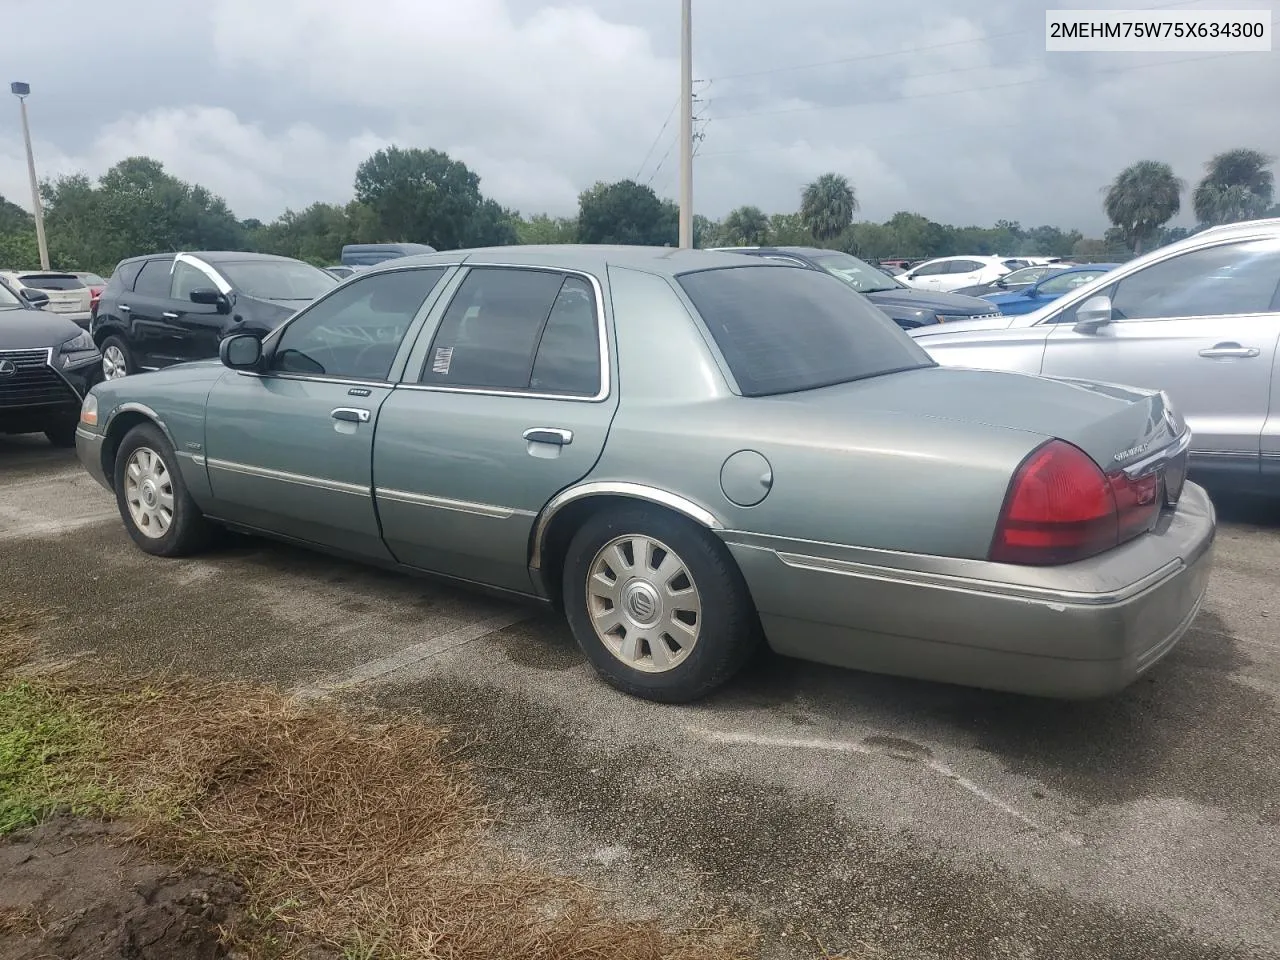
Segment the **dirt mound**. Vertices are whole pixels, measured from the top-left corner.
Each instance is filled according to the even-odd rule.
[[[154,862],[128,841],[124,826],[61,817],[0,842],[0,960],[214,960],[228,955],[222,941],[222,929],[238,914],[243,892],[236,883],[212,871],[180,868]]]

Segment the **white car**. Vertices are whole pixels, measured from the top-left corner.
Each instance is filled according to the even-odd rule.
[[[31,290],[47,295],[48,300],[44,307],[47,312],[57,314],[76,323],[84,329],[88,329],[92,316],[92,292],[89,286],[74,273],[34,270],[30,271],[0,271],[0,275],[15,290],[26,299],[26,291]]]
[[[989,256],[954,256],[930,260],[918,265],[896,279],[913,288],[932,291],[949,292],[965,287],[989,283],[1016,269],[1028,265],[1024,259]]]
[[[919,328],[909,333],[942,365],[1013,371],[1043,376],[1124,384],[1166,392],[1191,429],[1190,464],[1193,474],[1275,496],[1280,483],[1280,218],[1214,227],[1154,250],[1082,285],[1033,312]]]

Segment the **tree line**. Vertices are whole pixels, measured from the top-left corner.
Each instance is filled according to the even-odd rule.
[[[478,174],[439,150],[391,146],[373,154],[356,168],[352,200],[344,204],[317,202],[299,211],[290,209],[269,223],[236,217],[225,201],[204,187],[179,180],[154,159],[140,156],[123,159],[95,181],[80,173],[40,184],[52,267],[93,271],[107,276],[122,258],[159,251],[232,249],[281,254],[321,265],[337,263],[345,243],[420,242],[441,249],[521,243],[583,243],[677,245],[679,213],[676,204],[633,180],[597,183],[580,194],[577,216],[523,215],[484,195]],[[1100,239],[1050,225],[1030,227],[1002,219],[990,227],[942,225],[916,212],[900,211],[882,223],[854,220],[860,205],[853,185],[839,173],[825,173],[804,188],[796,211],[768,214],[756,206],[741,206],[720,220],[694,216],[694,242],[699,247],[751,245],[821,245],[871,259],[898,257],[916,259],[957,254],[1072,256],[1093,259],[1122,259],[1188,233],[1165,225],[1180,212],[1184,184],[1164,162],[1142,161],[1123,170],[1105,190],[1103,206],[1113,225]],[[1213,157],[1191,197],[1200,226],[1280,214],[1274,195],[1273,158],[1253,149],[1235,149]],[[0,268],[33,269],[39,262],[32,215],[0,197]]]

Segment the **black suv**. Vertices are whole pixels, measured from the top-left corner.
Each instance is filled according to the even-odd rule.
[[[89,334],[68,318],[49,313],[34,305],[48,302],[47,295],[33,290],[22,296],[0,279],[0,434],[44,433],[54,446],[73,447],[82,398],[100,377],[100,355]]]
[[[304,262],[286,257],[242,252],[197,252],[146,256],[120,261],[103,292],[89,331],[101,351],[103,376],[110,379],[182,362],[217,358],[220,340],[233,333],[266,335],[299,309],[340,283],[329,273]]]
[[[848,283],[900,326],[908,330],[928,325],[1000,315],[1000,309],[987,300],[945,292],[923,291],[908,287],[895,278],[857,258],[841,251],[809,247],[726,247],[719,250],[782,261],[827,272]]]

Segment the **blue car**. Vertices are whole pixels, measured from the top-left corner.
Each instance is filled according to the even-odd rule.
[[[1096,263],[1071,267],[1052,273],[1022,290],[985,295],[981,298],[999,306],[1003,314],[1016,315],[1029,313],[1053,301],[1077,287],[1115,269],[1120,264],[1112,263]]]

